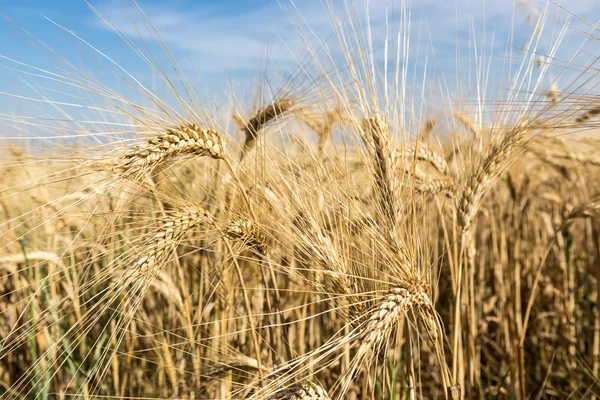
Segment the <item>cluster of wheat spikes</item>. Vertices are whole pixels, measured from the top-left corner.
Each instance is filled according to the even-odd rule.
[[[307,48],[296,69],[283,75],[267,70],[254,106],[249,109],[232,100],[226,112],[201,99],[161,37],[136,2],[126,8],[141,36],[130,38],[93,7],[93,11],[124,40],[152,71],[157,87],[149,87],[99,49],[56,23],[99,70],[112,72],[101,81],[24,30],[15,28],[14,36],[32,43],[57,66],[52,71],[2,56],[2,64],[37,89],[34,97],[1,89],[3,96],[34,104],[31,115],[2,114],[0,189],[0,397],[4,399],[136,398],[318,400],[333,399],[600,398],[600,140],[596,133],[599,29],[549,1],[531,15],[532,34],[525,44],[509,41],[501,55],[475,57],[476,67],[457,65],[458,89],[427,76],[416,82],[409,38],[410,7],[386,14],[384,38],[378,38],[369,17],[369,2],[326,2],[334,34],[328,41],[295,24]],[[559,45],[565,35],[582,41],[566,59]],[[503,64],[503,75],[494,83],[481,67]],[[425,87],[442,90],[432,100],[427,97]]]

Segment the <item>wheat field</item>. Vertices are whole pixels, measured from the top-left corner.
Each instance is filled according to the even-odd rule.
[[[600,27],[555,2],[540,2],[529,17],[530,35],[521,47],[515,38],[501,38],[503,52],[491,54],[474,42],[466,45],[476,57],[457,61],[458,90],[434,76],[415,77],[409,37],[417,34],[410,22],[410,6],[399,1],[382,38],[375,38],[364,1],[327,1],[324,5],[334,34],[325,39],[304,26],[288,3],[281,3],[299,29],[283,40],[302,40],[304,50],[291,70],[265,68],[248,99],[231,95],[225,105],[213,102],[181,65],[144,12],[144,3],[123,2],[124,11],[138,18],[139,37],[130,37],[92,6],[90,13],[104,20],[153,74],[152,85],[68,28],[56,26],[87,61],[87,70],[7,18],[8,26],[56,64],[49,70],[2,54],[1,66],[26,77],[35,91],[29,95],[0,87],[1,96],[24,105],[25,113],[0,112],[0,319],[0,398],[5,399],[565,399],[600,399],[600,139],[599,133]],[[578,46],[562,46],[564,37],[577,39]],[[489,73],[494,64],[502,66],[500,73]]]

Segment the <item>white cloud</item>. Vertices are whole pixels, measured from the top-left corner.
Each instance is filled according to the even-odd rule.
[[[140,7],[172,51],[189,79],[212,92],[222,93],[227,91],[230,81],[243,83],[247,90],[249,78],[254,78],[264,69],[268,59],[276,64],[278,71],[283,73],[292,71],[307,53],[303,40],[296,30],[296,24],[313,43],[317,40],[325,40],[339,57],[339,46],[332,34],[331,17],[322,2],[334,2],[334,16],[342,23],[365,21],[364,0],[296,0],[295,4],[288,0],[273,0],[263,5],[239,9],[239,2],[231,6],[226,2],[170,2],[166,0],[139,0]],[[533,29],[526,24],[528,11],[523,8],[514,8],[514,0],[413,0],[404,2],[408,7],[410,18],[410,55],[411,77],[418,83],[427,72],[427,80],[436,84],[437,80],[447,83],[451,92],[455,80],[465,83],[465,76],[479,73],[472,58],[476,42],[479,63],[487,68],[487,57],[496,57],[491,68],[501,70],[506,46],[522,46]],[[100,12],[133,40],[140,49],[145,50],[139,36],[151,47],[170,78],[174,73],[158,50],[154,38],[133,6],[125,7],[122,0],[103,0],[94,4]],[[140,63],[130,51],[126,51],[116,36],[101,31],[91,41],[122,65],[126,65],[136,77],[153,88],[158,77]],[[400,28],[398,23],[403,2],[398,0],[368,0],[374,48],[381,50],[386,27],[386,10],[390,16],[390,36],[395,38]],[[595,0],[569,1],[568,7],[577,14],[592,20],[600,18],[600,4]],[[585,35],[581,33],[571,33],[565,38],[558,57],[567,60],[579,47]],[[542,43],[542,52],[547,52],[559,31],[552,31],[553,19],[566,19],[566,13],[556,14],[558,7],[554,6],[549,14],[546,39]],[[109,26],[97,17],[91,19],[93,27],[109,30]],[[344,5],[355,2],[356,13],[349,17],[344,10]],[[600,40],[596,39],[586,50],[595,55]],[[59,18],[68,29],[70,21]],[[508,43],[511,30],[514,36],[513,43]],[[497,77],[491,76],[490,83],[498,83]],[[115,90],[127,90],[118,85],[115,80]],[[539,4],[532,1],[533,6],[540,8]],[[457,63],[457,51],[461,57]],[[102,74],[102,79],[111,79]],[[99,75],[104,71],[98,67]],[[579,21],[577,27],[584,27]],[[516,58],[523,56],[515,53]]]
[[[336,56],[340,56],[339,44],[333,35],[331,16],[323,4],[335,4],[333,13],[336,23],[346,24],[346,31],[353,24],[363,24],[366,17],[365,0],[297,0],[295,4],[288,0],[272,1],[261,7],[241,11],[236,4],[229,8],[226,2],[211,5],[204,2],[174,5],[169,1],[145,4],[143,0],[139,2],[145,15],[173,52],[188,76],[193,73],[204,86],[216,93],[226,92],[231,81],[245,84],[265,67],[268,58],[282,72],[294,70],[301,58],[307,55],[306,46],[296,27],[311,42],[326,41]],[[518,6],[514,0],[414,0],[410,1],[366,0],[369,5],[370,26],[375,49],[381,49],[388,19],[391,39],[398,35],[401,7],[407,7],[410,25],[409,77],[417,86],[426,74],[429,85],[447,85],[447,96],[471,99],[474,86],[481,85],[486,87],[490,97],[497,86],[509,87],[507,67],[512,63],[512,79],[519,61],[525,55],[517,49],[524,45],[535,28],[528,24],[528,17],[544,11],[542,2],[533,2],[527,7]],[[135,8],[125,9],[121,0],[100,3],[99,11],[141,47],[140,37],[150,44],[155,40],[136,14]],[[560,27],[569,15],[558,6],[551,3],[548,10],[544,37],[538,49],[539,53],[548,53],[557,39]],[[569,2],[569,10],[588,19],[600,18],[600,9],[596,0],[581,0],[577,2]],[[579,47],[585,35],[571,31],[564,39],[556,58],[569,60]],[[571,23],[580,30],[584,24],[574,18]],[[97,18],[94,23],[97,27],[110,28]],[[587,51],[592,53],[596,51],[592,42]],[[350,3],[355,7],[351,12],[346,11]],[[512,50],[514,60],[506,59]],[[557,76],[561,71],[557,69],[550,77]]]
[[[246,71],[264,65],[269,43],[271,46],[270,58],[283,63],[293,64],[296,57],[303,52],[304,46],[286,12],[290,14],[295,22],[301,25],[308,24],[320,39],[329,37],[332,31],[328,14],[321,2],[316,0],[302,0],[296,4],[283,0],[280,4],[274,0],[264,7],[242,12],[236,9],[228,10],[225,2],[219,6],[191,3],[185,6],[174,6],[171,2],[145,4],[140,2],[145,14],[162,37],[173,50],[192,60],[196,70],[202,72]],[[419,24],[423,23],[422,41],[428,42],[430,37],[433,45],[440,48],[440,54],[445,52],[442,46],[455,47],[457,41],[467,41],[470,34],[470,24],[474,25],[477,31],[489,35],[494,31],[499,42],[506,41],[511,28],[511,16],[513,12],[513,0],[415,0],[410,3],[412,29],[419,30]],[[140,35],[146,40],[151,39],[149,32],[142,28],[136,29],[131,22],[132,10],[125,12],[122,1],[103,2],[99,9],[107,18],[127,34],[133,37]],[[401,5],[399,1],[370,0],[371,23],[374,38],[383,39],[386,4],[396,16]],[[600,15],[595,0],[570,2],[569,7],[581,16]],[[527,11],[523,8],[517,8],[515,19],[515,33],[523,35],[526,30],[524,23]],[[339,4],[351,1],[337,0],[336,14],[344,19]],[[359,0],[356,7],[359,14],[365,11]],[[98,25],[107,28],[106,24],[95,21]]]

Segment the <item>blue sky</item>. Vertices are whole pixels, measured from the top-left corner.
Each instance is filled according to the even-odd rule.
[[[280,71],[292,70],[297,64],[296,59],[304,54],[304,45],[290,20],[309,25],[319,39],[331,36],[330,20],[320,0],[297,0],[293,7],[291,0],[229,0],[218,1],[198,0],[139,0],[139,4],[174,54],[193,86],[217,98],[228,92],[230,84],[237,90],[252,92],[252,81],[264,68],[268,57]],[[478,52],[499,57],[503,54],[511,28],[514,35],[513,46],[521,47],[534,28],[526,22],[535,9],[542,9],[544,2],[530,1],[527,7],[514,7],[514,0],[412,0],[410,4],[411,57],[415,65],[415,78],[433,74],[452,89],[457,73],[468,73],[456,66],[457,45],[465,66],[468,62],[467,57],[475,57],[474,42],[478,47]],[[19,30],[18,25],[45,42],[58,54],[99,80],[110,79],[110,71],[98,67],[93,58],[99,56],[48,20],[52,20],[82,38],[113,59],[147,85],[153,86],[153,74],[119,36],[81,0],[1,0],[0,13],[15,22],[0,20],[0,55],[52,71],[57,71],[58,66],[52,55],[46,54]],[[129,0],[90,0],[91,4],[142,47],[143,43],[139,36],[156,49],[151,37],[137,19],[137,25],[131,22],[132,9]],[[34,95],[41,82],[35,76],[24,76],[7,70],[0,74],[0,92]],[[374,41],[382,43],[386,8],[392,0],[371,0],[370,10]],[[570,9],[595,24],[600,18],[600,0],[570,0],[562,2]],[[1,114],[32,112],[28,104],[8,96],[0,96],[0,104],[5,111]],[[566,36],[558,56],[566,58],[579,47],[584,36],[572,33]],[[539,45],[547,52],[556,34],[549,23],[547,40]],[[61,99],[60,89],[51,82],[42,82],[42,86]],[[5,59],[0,64],[12,68],[15,64]],[[574,20],[573,24],[589,30],[584,24]],[[515,10],[515,26],[511,27],[511,17]],[[396,8],[402,2],[394,1]]]

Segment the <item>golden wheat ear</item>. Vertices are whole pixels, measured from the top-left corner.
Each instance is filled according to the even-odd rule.
[[[374,180],[377,189],[382,211],[390,230],[395,230],[401,218],[398,196],[399,181],[396,172],[396,164],[395,155],[391,147],[390,129],[387,123],[379,114],[367,117],[363,119],[361,129],[363,141],[372,159],[375,173]]]
[[[149,139],[145,144],[131,149],[129,153],[121,159],[113,169],[118,173],[124,176],[135,176],[144,175],[150,172],[156,167],[170,158],[180,155],[192,155],[217,159],[223,158],[224,148],[222,139],[218,132],[211,129],[205,129],[193,123],[167,129],[166,133]]]
[[[299,118],[303,122],[316,134],[318,139],[317,144],[317,150],[320,155],[322,155],[326,146],[330,141],[334,130],[337,124],[342,124],[351,122],[350,118],[347,117],[345,109],[341,103],[333,110],[327,111],[324,116],[320,118],[311,113],[306,110],[300,110],[296,113]]]
[[[283,116],[287,112],[292,109],[295,103],[291,98],[284,98],[273,103],[259,110],[244,124],[242,129],[245,135],[245,139],[240,158],[243,159],[246,154],[255,147],[259,132],[263,129],[272,121]]]
[[[481,136],[481,133],[479,129],[475,127],[475,126],[470,118],[469,118],[465,115],[461,113],[457,113],[453,115],[459,122],[463,124],[472,135],[475,139]]]
[[[266,237],[261,229],[254,223],[250,220],[246,219],[238,219],[227,224],[224,230],[226,236],[232,239],[241,241],[244,245],[253,250],[258,252],[261,255],[266,255],[269,250]]]
[[[492,184],[494,179],[513,161],[513,156],[518,150],[525,140],[529,132],[528,123],[527,120],[520,125],[513,128],[504,134],[504,137],[497,143],[491,146],[485,159],[471,173],[466,185],[463,189],[462,194],[457,203],[457,220],[463,232],[468,230],[474,217],[476,216],[483,201],[485,194]]]
[[[161,227],[148,239],[140,256],[134,263],[133,268],[135,274],[141,276],[154,275],[157,269],[162,267],[166,258],[170,256],[175,247],[190,230],[201,225],[209,225],[215,223],[212,217],[206,210],[196,207],[191,207],[171,211],[164,219]]]

